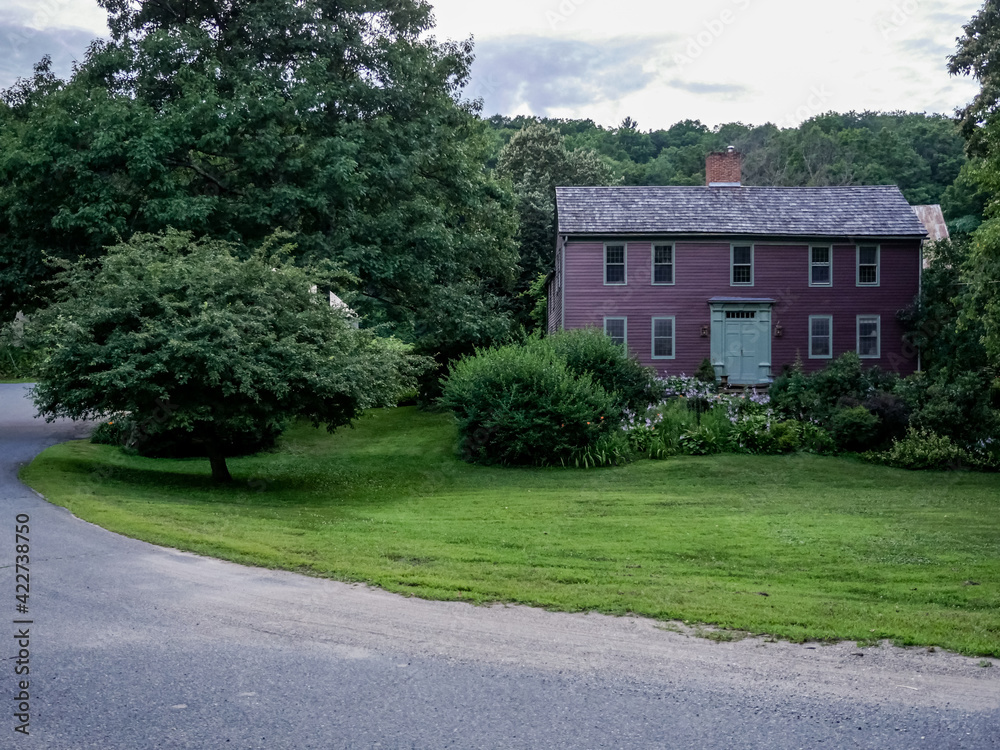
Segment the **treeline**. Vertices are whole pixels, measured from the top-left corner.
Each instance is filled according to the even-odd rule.
[[[954,119],[943,115],[900,112],[828,113],[811,118],[797,127],[781,129],[771,123],[758,126],[730,123],[711,128],[697,120],[684,120],[664,129],[644,131],[629,117],[616,128],[605,128],[588,119],[576,120],[495,116],[487,120],[496,138],[496,155],[520,129],[539,124],[559,132],[568,151],[590,150],[604,160],[621,185],[703,185],[705,154],[733,145],[744,154],[743,184],[767,186],[809,186],[875,184],[897,184],[911,205],[940,203],[948,220],[967,231],[981,220],[984,202],[967,173],[964,140]]]

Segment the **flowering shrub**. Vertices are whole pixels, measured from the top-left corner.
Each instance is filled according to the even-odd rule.
[[[761,415],[766,416],[770,419],[775,417],[773,408],[770,404],[770,395],[766,392],[758,392],[755,388],[742,394],[734,394],[720,397],[719,403],[725,405],[730,422],[735,424],[740,418],[755,415]]]
[[[689,377],[682,375],[665,376],[657,379],[662,386],[664,399],[680,397],[690,399],[701,399],[707,401],[713,401],[716,397],[716,389],[714,384],[707,383],[694,377]]]

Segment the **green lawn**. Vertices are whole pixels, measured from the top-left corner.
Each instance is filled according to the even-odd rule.
[[[684,457],[595,470],[482,468],[465,464],[453,457],[454,429],[449,416],[406,409],[374,412],[356,426],[331,435],[305,426],[290,431],[278,452],[229,462],[237,485],[220,489],[211,485],[207,460],[154,460],[130,457],[108,447],[76,442],[50,448],[21,473],[31,486],[80,517],[131,537],[240,562],[371,584],[427,598],[519,602],[562,610],[636,614],[705,623],[793,639],[892,639],[900,644],[934,645],[970,654],[1000,656],[1000,476],[970,473],[911,473],[843,459],[807,455]]]

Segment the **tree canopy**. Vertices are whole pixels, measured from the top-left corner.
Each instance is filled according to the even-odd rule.
[[[964,28],[965,34],[958,39],[957,51],[950,59],[949,71],[954,75],[970,75],[980,82],[980,91],[970,104],[959,112],[963,134],[967,140],[969,154],[975,158],[963,175],[977,190],[985,206],[984,211],[987,221],[972,234],[972,247],[964,267],[964,280],[968,285],[965,314],[967,328],[981,332],[980,339],[996,372],[1000,372],[1000,201],[996,200],[1000,191],[1000,56],[1000,1],[986,0],[982,8]]]
[[[48,273],[44,258],[99,257],[104,248],[143,232],[159,233],[171,227],[230,242],[245,256],[279,227],[289,232],[302,262],[333,258],[356,277],[351,304],[374,319],[392,322],[416,336],[462,336],[485,339],[505,329],[498,301],[516,274],[514,202],[485,168],[490,140],[472,105],[459,99],[471,63],[471,44],[443,44],[426,35],[433,28],[430,7],[422,0],[185,0],[176,1],[100,0],[109,15],[110,41],[95,42],[69,81],[57,81],[43,60],[34,77],[6,92],[0,111],[0,307],[9,311],[45,304],[36,292]]]
[[[92,419],[124,414],[148,436],[181,432],[211,463],[215,479],[227,481],[226,446],[239,436],[264,429],[278,432],[291,417],[304,417],[331,430],[355,420],[364,408],[393,405],[403,389],[413,386],[421,361],[387,345],[369,331],[353,329],[343,311],[330,306],[327,296],[316,292],[316,284],[334,285],[344,276],[327,269],[304,269],[291,262],[289,247],[274,248],[269,242],[242,261],[232,244],[217,240],[193,240],[189,234],[170,231],[163,235],[135,234],[129,242],[111,247],[101,260],[68,265],[59,275],[55,302],[32,319],[33,338],[42,355],[33,397],[42,416]]]
[[[546,277],[552,270],[556,234],[555,219],[555,190],[556,186],[608,185],[616,181],[611,166],[588,148],[569,152],[565,147],[565,138],[556,130],[541,124],[533,124],[514,134],[498,155],[496,173],[512,182],[517,200],[519,257],[520,274],[514,292],[520,296],[514,306],[516,318],[526,329],[544,325],[535,311],[544,292],[538,277]]]
[[[744,184],[795,186],[868,184],[897,184],[912,204],[943,203],[949,219],[959,219],[965,210],[976,210],[965,184],[960,191],[946,195],[966,161],[963,141],[954,121],[946,116],[899,112],[829,113],[816,116],[796,127],[780,128],[772,124],[753,126],[737,122],[711,128],[696,120],[684,120],[664,129],[643,131],[629,117],[618,128],[604,128],[589,120],[566,120],[495,116],[488,120],[502,141],[511,140],[520,129],[540,124],[559,131],[570,154],[587,149],[602,158],[616,179],[628,185],[704,185],[705,155],[733,145],[744,154],[743,172]]]

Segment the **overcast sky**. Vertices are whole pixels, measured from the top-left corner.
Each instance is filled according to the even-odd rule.
[[[782,0],[437,0],[434,4],[438,39],[475,38],[476,56],[468,96],[483,98],[485,116],[496,113],[591,119],[611,127],[630,115],[644,130],[661,128],[683,119],[699,119],[710,125],[734,121],[792,126],[819,112],[874,109],[952,113],[978,90],[973,80],[949,78],[945,64],[964,25],[982,5],[982,0],[837,0],[833,2]],[[0,0],[0,88],[31,72],[32,64],[48,52],[64,75],[92,38],[106,33],[104,14],[93,0]]]

